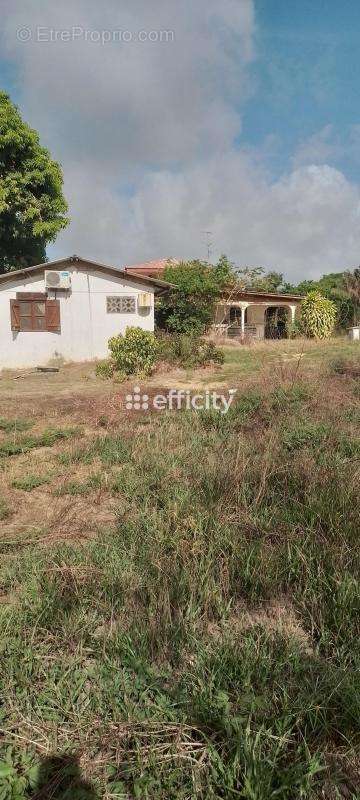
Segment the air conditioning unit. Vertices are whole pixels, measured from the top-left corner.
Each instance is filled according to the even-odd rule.
[[[152,296],[151,293],[145,292],[141,293],[139,293],[138,300],[138,307],[141,308],[151,308],[151,304],[152,304],[151,300]]]
[[[70,289],[71,285],[71,276],[69,271],[65,271],[45,270],[45,287],[48,289]]]

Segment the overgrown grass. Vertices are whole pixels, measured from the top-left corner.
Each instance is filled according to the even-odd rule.
[[[0,521],[5,521],[9,516],[10,518],[11,512],[8,505],[4,499],[0,497]]]
[[[0,417],[0,430],[8,433],[13,432],[21,432],[27,430],[33,426],[33,421],[24,419],[9,419]]]
[[[36,766],[45,753],[81,754],[81,768],[94,790],[78,795],[73,771],[67,797],[172,799],[241,797],[250,800],[359,798],[360,690],[360,571],[357,432],[353,417],[345,414],[351,389],[342,396],[337,385],[336,403],[324,403],[322,387],[293,381],[267,393],[259,389],[240,397],[227,416],[185,413],[154,415],[148,428],[135,425],[131,436],[107,434],[66,453],[66,464],[101,462],[103,468],[82,482],[64,484],[64,490],[102,486],[104,468],[118,505],[117,532],[103,530],[96,540],[10,552],[1,565],[2,592],[17,600],[0,606],[0,686],[6,699],[0,725],[8,734],[7,774],[0,778],[10,798],[10,783],[22,778],[18,798],[28,798],[40,781]],[[334,378],[329,378],[326,397],[332,396]]]
[[[18,437],[18,439],[14,438],[0,442],[0,458],[16,455],[27,452],[34,448],[47,447],[53,446],[56,442],[70,438],[78,434],[78,429],[70,428],[68,429],[49,429],[38,435]]]
[[[29,492],[49,482],[52,476],[42,475],[29,474],[19,478],[17,478],[12,481],[12,485],[14,488]]]

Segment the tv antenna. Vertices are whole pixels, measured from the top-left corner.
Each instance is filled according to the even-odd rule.
[[[209,264],[210,262],[212,251],[212,247],[213,243],[211,240],[212,235],[212,231],[204,231],[205,237],[206,235],[206,240],[205,245],[206,243],[206,249],[207,257],[206,259]]]

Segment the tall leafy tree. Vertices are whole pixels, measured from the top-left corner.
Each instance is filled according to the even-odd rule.
[[[157,322],[159,326],[176,333],[192,333],[201,334],[206,330],[212,321],[216,303],[222,291],[233,277],[232,266],[225,256],[222,256],[216,266],[196,260],[181,263],[175,267],[169,265],[164,272],[164,279],[173,284],[173,288],[160,302],[157,314]]]
[[[353,321],[355,325],[359,324],[360,316],[360,267],[356,267],[353,272],[349,271],[345,272],[344,279],[345,287],[348,294],[352,301],[353,305]]]
[[[279,273],[273,270],[267,271],[261,266],[250,267],[246,266],[237,270],[238,282],[246,288],[253,291],[274,292],[281,291],[284,283],[284,277],[282,273]]]
[[[55,239],[58,232],[68,224],[67,205],[62,192],[63,178],[61,169],[58,163],[52,160],[49,151],[40,145],[38,134],[23,121],[17,108],[6,93],[0,91],[0,273],[13,269],[40,263],[46,260],[46,244]]]
[[[345,328],[352,324],[354,320],[356,321],[359,311],[359,306],[356,297],[356,287],[360,282],[360,270],[355,269],[354,273],[348,272],[329,273],[325,274],[318,280],[305,280],[294,286],[289,283],[285,284],[285,291],[306,295],[313,291],[319,292],[326,298],[335,303],[337,311],[337,324],[339,328]],[[356,273],[359,273],[359,278],[356,277]]]

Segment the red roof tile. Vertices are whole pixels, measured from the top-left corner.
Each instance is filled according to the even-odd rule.
[[[132,274],[138,274],[151,277],[156,277],[162,274],[167,266],[176,266],[181,262],[177,259],[171,258],[163,258],[124,267],[125,272]]]

